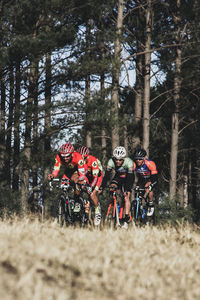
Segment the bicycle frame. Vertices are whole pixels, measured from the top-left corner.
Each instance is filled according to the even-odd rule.
[[[121,225],[119,220],[122,214],[121,213],[122,208],[120,206],[120,215],[119,212],[118,208],[119,206],[119,201],[117,197],[117,191],[118,190],[114,189],[112,191],[112,201],[109,203],[106,215],[106,217],[107,219],[109,215],[112,207],[113,205],[112,218],[116,220],[116,226],[120,227]]]
[[[133,208],[132,209],[134,213],[134,218],[136,222],[140,216],[143,222],[146,218],[146,211],[147,211],[145,207],[144,207],[142,202],[145,201],[145,205],[146,203],[146,196],[143,195],[145,191],[145,189],[137,186],[134,188],[135,194],[135,200],[131,203],[133,204]]]
[[[51,181],[55,183],[56,183],[56,187],[61,189],[63,191],[62,192],[59,198],[58,207],[58,213],[57,211],[58,221],[59,223],[62,227],[65,223],[67,225],[71,225],[78,221],[82,225],[84,224],[85,220],[84,200],[79,194],[79,198],[77,202],[75,199],[69,197],[68,192],[74,188],[69,185],[69,180],[64,178],[60,179],[55,178]],[[50,183],[51,188],[52,187],[52,183]],[[82,193],[82,189],[80,192]]]

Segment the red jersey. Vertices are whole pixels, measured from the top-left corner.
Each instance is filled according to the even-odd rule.
[[[95,156],[89,155],[86,159],[86,175],[91,185],[91,187],[96,189],[97,190],[98,190],[101,184],[103,176],[103,171],[101,163]]]
[[[72,155],[72,160],[67,163],[63,160],[61,155],[59,153],[56,155],[54,167],[52,174],[53,174],[56,178],[60,170],[61,165],[64,165],[65,169],[64,173],[69,179],[74,172],[78,172],[80,181],[85,179],[85,169],[86,171],[85,163],[82,156],[79,152],[73,152]]]

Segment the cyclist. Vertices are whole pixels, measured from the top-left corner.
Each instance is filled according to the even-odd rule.
[[[95,226],[99,226],[101,221],[101,211],[100,204],[98,198],[98,193],[97,193],[102,182],[103,175],[103,171],[101,163],[95,156],[91,155],[90,156],[90,151],[88,147],[83,146],[78,149],[79,154],[80,153],[81,153],[84,159],[86,167],[86,176],[88,180],[91,190],[90,197],[95,207],[95,217],[94,222]]]
[[[71,180],[71,184],[76,183],[80,180],[84,180],[85,178],[85,165],[84,160],[81,154],[77,152],[74,151],[74,146],[69,142],[70,143],[63,144],[60,148],[58,153],[56,156],[55,161],[54,168],[52,173],[48,175],[48,180],[50,180],[57,176],[60,170],[62,164],[65,168],[63,178],[67,178],[67,179]]]
[[[148,207],[147,216],[152,216],[154,212],[153,191],[152,192],[153,187],[157,184],[158,178],[158,173],[155,162],[147,158],[147,152],[142,148],[135,150],[134,157],[134,170],[138,178],[138,183],[139,187],[144,188],[145,188],[145,190],[148,195]]]
[[[134,182],[133,161],[130,157],[126,157],[126,150],[123,146],[119,146],[114,149],[113,153],[113,157],[109,159],[105,173],[100,190],[104,189],[107,183],[110,178],[111,173],[114,169],[115,173],[115,174],[111,181],[111,186],[114,186],[122,190],[124,198],[125,204],[125,215],[124,222],[121,228],[128,229],[128,224],[130,220],[130,216],[129,216],[131,204],[130,196],[131,194],[131,190]]]

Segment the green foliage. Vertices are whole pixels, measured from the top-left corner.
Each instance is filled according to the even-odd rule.
[[[189,205],[185,208],[182,207],[178,201],[172,200],[165,196],[163,196],[160,200],[158,205],[156,205],[156,214],[155,216],[156,220],[156,224],[164,224],[168,223],[174,225],[180,223],[187,222],[191,223],[195,220],[196,212],[193,208]]]
[[[13,192],[9,187],[1,186],[0,189],[0,217],[3,218],[11,217],[12,216],[20,213],[21,212],[20,193],[18,192]]]
[[[23,152],[26,122],[33,124],[34,130],[30,131],[32,152],[29,167],[37,169],[37,180],[42,183],[45,166],[53,165],[55,154],[50,148],[58,148],[62,140],[69,140],[76,143],[85,144],[88,129],[92,136],[92,153],[102,160],[102,130],[106,139],[106,159],[110,157],[112,148],[111,131],[113,121],[110,102],[112,86],[112,69],[114,50],[114,41],[116,37],[117,1],[109,0],[92,1],[70,0],[8,0],[3,3],[1,13],[0,59],[2,76],[1,94],[5,93],[6,102],[5,117],[5,140],[9,140],[7,133],[18,131],[9,127],[7,120],[14,115],[14,107],[19,99],[20,105],[20,113],[17,117],[20,121],[20,148]],[[176,25],[175,18],[177,10],[176,1],[152,1],[153,18],[151,47],[155,49],[152,55],[151,70],[156,81],[155,86],[151,88],[150,119],[150,158],[156,162],[159,173],[159,190],[168,191],[171,135],[171,116],[173,111],[174,81],[174,60],[177,48],[176,41]],[[196,189],[188,196],[195,198],[189,202],[199,201],[195,195],[199,195],[199,158],[200,130],[199,113],[200,109],[199,68],[199,8],[198,1],[189,1],[183,0],[181,4],[180,15],[181,20],[180,24],[181,44],[182,57],[181,72],[182,82],[179,105],[179,147],[177,172],[180,180],[183,174],[187,174],[192,184],[187,189]],[[124,144],[124,135],[125,127],[132,148],[132,137],[137,136],[142,140],[142,116],[139,125],[135,123],[135,101],[138,88],[130,82],[130,86],[125,87],[124,72],[131,71],[130,76],[135,75],[136,59],[142,55],[144,49],[146,0],[142,1],[124,1],[124,16],[122,32],[120,39],[124,65],[119,84],[120,107],[119,112],[120,142]],[[163,200],[168,208],[163,208],[164,214],[159,213],[158,218],[165,220],[190,218],[189,213],[190,209],[174,208],[175,205]],[[18,195],[12,193],[9,189],[2,189],[1,200],[2,211],[20,211]],[[32,114],[27,113],[26,101],[30,93],[30,84],[33,80],[29,73],[33,60],[38,62],[38,78],[35,82],[34,105],[31,105]],[[46,83],[46,53],[51,54],[51,65]],[[7,150],[12,174],[14,150]],[[51,128],[45,128],[44,113],[50,116]],[[20,77],[17,82],[16,65],[20,65]],[[17,155],[16,161],[25,162],[21,154]],[[51,104],[44,104],[45,100],[49,96]],[[49,142],[49,148],[45,149],[44,140]],[[90,94],[86,96],[86,80]],[[10,75],[14,77],[13,90]],[[5,112],[1,111],[2,123]],[[32,173],[30,179],[30,190],[32,182]],[[12,66],[13,74],[9,73]],[[14,145],[13,139],[9,145]],[[14,106],[9,107],[14,101]],[[30,114],[33,119],[29,120]]]

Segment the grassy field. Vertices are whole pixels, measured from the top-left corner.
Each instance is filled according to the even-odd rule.
[[[0,260],[0,299],[24,299],[43,299],[47,300],[52,299],[64,300],[71,299],[90,300],[111,299],[115,300],[132,299],[178,299],[185,300],[200,299],[200,229],[196,227],[185,226],[160,228],[132,228],[127,231],[121,230],[116,231],[108,230],[96,231],[98,230],[59,228],[57,224],[53,222],[40,223],[26,219],[0,222],[0,247],[1,251]]]

